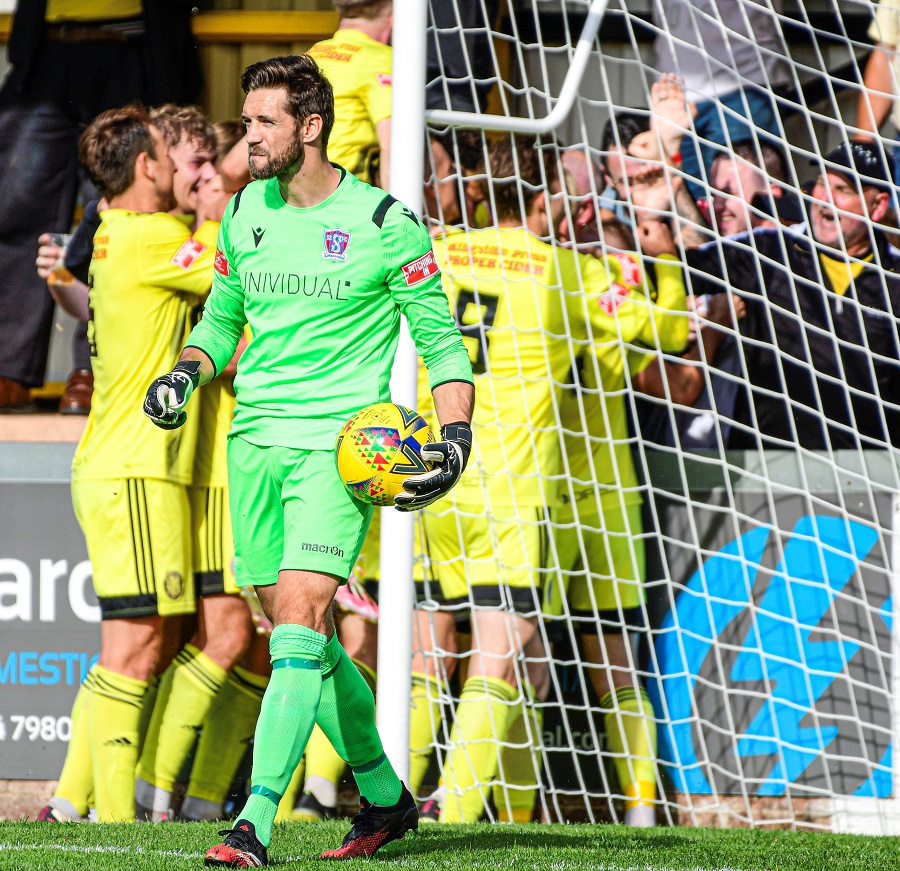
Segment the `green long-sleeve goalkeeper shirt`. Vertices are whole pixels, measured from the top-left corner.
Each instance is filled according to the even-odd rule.
[[[316,207],[298,208],[285,203],[276,179],[254,182],[239,192],[228,206],[220,230],[213,288],[201,319],[186,343],[205,351],[219,372],[228,364],[247,323],[253,336],[239,363],[235,386],[238,403],[231,432],[255,444],[312,449],[332,448],[339,429],[352,414],[369,404],[389,400],[389,377],[399,337],[400,313],[406,316],[414,342],[427,367],[430,387],[454,380],[472,381],[470,361],[450,313],[428,233],[416,215],[402,204],[341,170],[342,178],[334,193]]]

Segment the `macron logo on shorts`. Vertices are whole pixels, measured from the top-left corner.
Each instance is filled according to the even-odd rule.
[[[599,296],[598,303],[607,315],[611,316],[622,306],[631,293],[631,288],[616,283],[606,291]]]
[[[392,86],[392,75],[385,73],[378,73],[376,76],[379,86]]]
[[[202,244],[193,238],[188,238],[181,246],[176,253],[171,259],[171,263],[185,270],[189,270],[198,257],[206,250],[206,246]]]
[[[402,270],[406,284],[409,288],[418,285],[439,272],[439,268],[435,260],[433,252],[431,250],[421,257],[403,266]]]
[[[215,271],[222,275],[227,277],[230,276],[230,264],[225,254],[217,249],[214,262],[214,267]]]

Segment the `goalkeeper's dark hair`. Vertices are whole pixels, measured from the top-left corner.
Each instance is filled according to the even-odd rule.
[[[489,178],[480,183],[489,203],[492,191],[496,219],[525,218],[531,211],[534,200],[553,184],[559,182],[557,163],[550,152],[541,150],[532,136],[503,136],[491,145]],[[523,202],[526,208],[523,216],[521,207]]]
[[[627,149],[635,137],[650,130],[650,118],[648,114],[632,112],[617,112],[606,122],[601,141],[601,151],[607,153],[614,147],[618,146]]]
[[[251,65],[244,72],[241,79],[241,86],[245,94],[258,89],[284,89],[286,93],[286,107],[289,114],[302,124],[314,113],[322,118],[322,144],[326,147],[334,122],[334,99],[332,86],[311,56],[304,54],[271,58]]]
[[[184,138],[200,150],[215,153],[217,142],[215,129],[212,124],[197,106],[181,106],[169,103],[150,110],[151,123],[162,135],[169,147],[177,147]]]
[[[149,114],[142,105],[136,103],[124,107],[103,112],[94,119],[81,136],[79,144],[79,159],[101,196],[109,199],[126,191],[133,184],[135,163],[141,152],[156,160],[157,155],[150,129],[152,125]]]

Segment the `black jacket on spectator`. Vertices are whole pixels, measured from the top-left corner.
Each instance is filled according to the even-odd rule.
[[[145,91],[143,98],[149,105],[158,105],[166,102],[191,103],[197,99],[202,85],[202,75],[191,27],[193,0],[143,0],[144,35],[143,44]],[[3,84],[0,101],[14,99],[27,90],[28,83],[40,63],[46,28],[45,20],[47,0],[19,0],[8,44],[8,55],[12,70]]]
[[[790,447],[791,443],[810,449],[900,446],[900,250],[890,246],[882,233],[875,231],[876,256],[840,297],[817,261],[819,249],[827,255],[830,250],[816,245],[805,233],[780,229],[763,229],[709,244],[687,254],[694,294],[734,291],[746,301],[747,315],[740,323],[740,345],[748,387],[739,392],[728,448],[740,449]]]
[[[0,376],[30,388],[43,384],[55,306],[34,266],[39,234],[69,231],[79,189],[85,199],[97,195],[78,165],[78,140],[85,127],[98,113],[136,101],[151,105],[170,101],[180,103],[195,101],[201,88],[200,67],[191,29],[189,0],[143,0],[142,21],[89,22],[89,26],[48,26],[45,21],[47,0],[19,0],[7,51],[12,65],[0,91],[0,263],[3,279],[0,290]],[[124,24],[115,36],[89,33],[92,29]],[[87,344],[81,342],[75,368],[86,368]]]
[[[93,252],[93,240],[101,222],[100,215],[98,209],[99,200],[92,200],[85,205],[82,219],[75,230],[66,251],[64,262],[65,268],[77,279],[85,284],[89,284],[89,269]]]

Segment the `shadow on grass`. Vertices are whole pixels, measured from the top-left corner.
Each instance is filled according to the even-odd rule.
[[[683,837],[664,830],[630,830],[623,832],[621,828],[599,824],[573,826],[566,832],[533,830],[517,831],[514,827],[485,825],[454,833],[442,827],[422,827],[411,837],[407,837],[388,852],[379,852],[374,858],[388,860],[398,857],[401,852],[407,855],[420,855],[438,852],[451,854],[455,851],[477,852],[500,851],[514,848],[594,851],[605,850],[627,851],[636,850],[641,852],[680,847],[692,842],[691,838]]]

